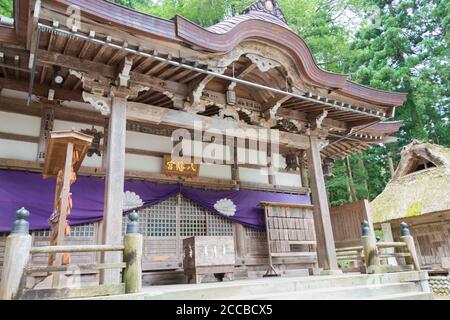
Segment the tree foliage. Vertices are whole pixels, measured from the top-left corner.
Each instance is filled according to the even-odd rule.
[[[0,3],[0,15],[3,16],[8,17],[12,17],[13,13],[13,0],[2,0]]]

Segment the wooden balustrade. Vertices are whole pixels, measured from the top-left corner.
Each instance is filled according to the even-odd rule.
[[[130,214],[127,229],[123,245],[95,245],[59,246],[31,247],[31,237],[28,230],[28,222],[24,219],[29,216],[29,212],[23,209],[16,213],[17,217],[12,233],[7,239],[5,251],[5,259],[0,286],[0,300],[25,299],[47,299],[88,297],[140,292],[142,288],[142,270],[141,266],[142,252],[142,235],[138,234],[138,214]],[[53,275],[60,272],[64,272],[75,275],[82,270],[106,270],[109,269],[122,269],[123,283],[81,287],[81,282],[77,286],[58,288],[24,290],[26,276],[39,272]],[[115,263],[82,264],[46,266],[29,266],[30,256],[34,254],[52,254],[81,252],[121,252],[123,256],[123,262]]]
[[[401,242],[376,242],[372,233],[372,229],[367,221],[363,221],[362,246],[343,247],[336,249],[338,263],[352,263],[350,267],[340,267],[345,271],[355,271],[359,270],[364,273],[379,273],[392,272],[409,271],[413,270],[420,271],[420,267],[413,238],[410,233],[406,223],[401,223],[402,233]],[[380,261],[382,259],[393,258],[400,259],[404,259],[405,263],[402,265],[392,266],[394,265],[382,265]],[[397,249],[398,252],[389,253],[379,252],[383,249],[390,249],[392,248]]]

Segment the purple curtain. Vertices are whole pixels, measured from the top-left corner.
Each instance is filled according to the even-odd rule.
[[[148,207],[163,201],[179,193],[201,206],[227,219],[240,223],[249,227],[260,229],[264,228],[264,210],[258,206],[261,201],[306,204],[310,204],[309,196],[247,190],[231,191],[212,191],[182,186],[178,184],[161,184],[130,180],[125,182],[124,211],[127,212]],[[31,230],[49,229],[48,219],[53,210],[55,186],[55,179],[44,180],[41,174],[4,170],[0,170],[0,232],[9,232],[15,219],[15,211],[22,207],[27,208],[31,214],[29,221]],[[103,218],[104,178],[79,176],[71,189],[73,196],[73,208],[68,220],[71,225],[75,225],[99,221]]]

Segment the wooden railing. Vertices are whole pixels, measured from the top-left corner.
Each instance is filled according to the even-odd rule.
[[[59,246],[31,247],[31,237],[28,231],[28,223],[25,219],[30,215],[24,208],[16,212],[17,218],[11,234],[7,239],[5,251],[5,258],[0,285],[0,300],[23,299],[31,300],[38,299],[57,299],[101,296],[140,292],[142,287],[142,271],[141,267],[142,249],[142,235],[137,233],[138,227],[137,214],[130,214],[127,229],[123,245],[95,245]],[[81,252],[93,252],[97,253],[116,252],[122,253],[123,262],[113,263],[81,264],[44,266],[29,266],[30,257],[34,254],[80,253]],[[118,268],[122,273],[122,282],[85,286],[81,284],[80,270],[92,270],[103,271]],[[47,273],[48,275],[43,282],[48,281],[44,286],[51,288],[31,289],[25,289],[26,277],[34,273]],[[73,277],[78,277],[77,282],[70,285],[65,285],[60,282],[61,273],[67,273]]]
[[[363,250],[363,246],[354,246],[352,247],[340,248],[336,249],[337,259],[338,263],[341,267],[344,272],[358,272],[365,273]]]
[[[375,238],[372,234],[373,230],[368,222],[364,221],[362,224],[362,246],[356,246],[340,248],[336,249],[337,258],[342,270],[349,272],[359,271],[363,273],[382,273],[408,271],[416,270],[420,272],[420,266],[413,238],[406,223],[401,223],[402,233],[401,242],[376,242]],[[399,265],[390,265],[386,260],[393,257],[397,259]],[[393,249],[398,250],[391,253],[382,252],[383,249]],[[382,265],[382,260],[386,261]],[[399,263],[404,259],[404,263]],[[343,266],[344,263],[349,265]]]

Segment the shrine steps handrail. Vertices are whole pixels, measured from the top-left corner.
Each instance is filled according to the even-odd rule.
[[[30,253],[33,254],[53,253],[84,252],[106,252],[123,251],[125,247],[122,245],[81,245],[77,246],[51,246],[35,247],[31,248]]]

